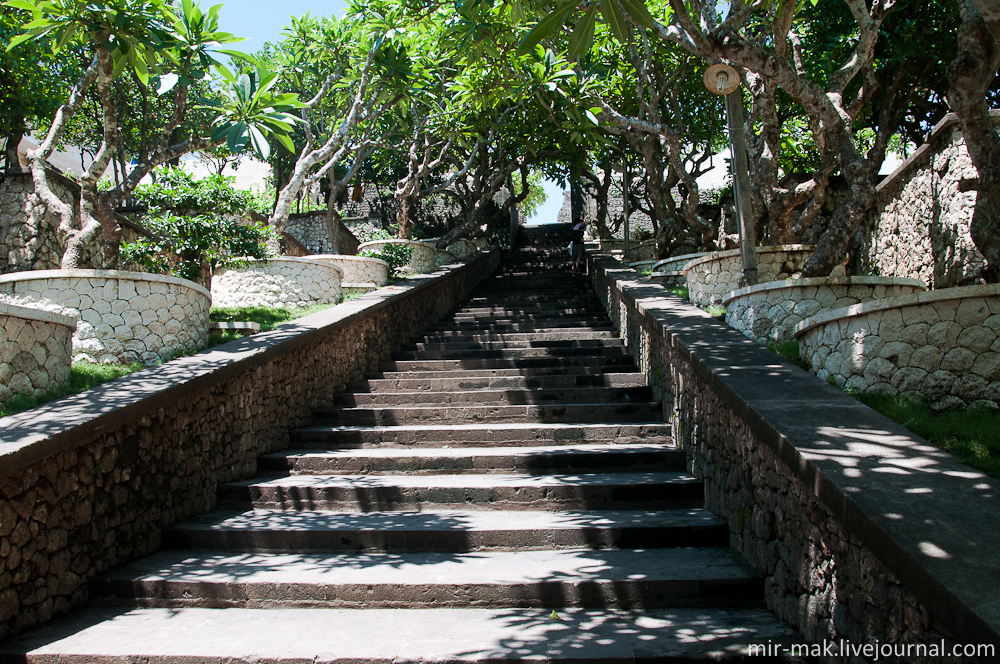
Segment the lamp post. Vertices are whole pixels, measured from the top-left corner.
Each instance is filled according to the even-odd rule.
[[[751,209],[749,174],[744,129],[744,105],[739,75],[734,68],[726,64],[716,64],[708,67],[702,79],[708,90],[726,98],[727,116],[733,167],[734,192],[744,278],[743,285],[747,286],[756,285],[758,278],[755,230],[750,219]]]
[[[628,206],[629,204],[628,199],[629,177],[630,179],[628,162],[627,157],[623,159],[623,203],[624,225],[624,242],[623,261],[627,266],[629,262],[630,244],[629,211]]]

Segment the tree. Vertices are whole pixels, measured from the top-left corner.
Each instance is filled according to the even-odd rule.
[[[226,144],[233,153],[251,147],[260,153],[268,135],[283,138],[291,128],[288,112],[299,106],[295,97],[270,93],[276,76],[260,68],[254,75],[234,76],[213,57],[214,46],[238,40],[217,28],[219,5],[204,13],[189,0],[171,6],[162,0],[147,0],[94,3],[83,0],[11,0],[6,6],[32,11],[34,19],[23,26],[24,33],[10,41],[8,51],[25,43],[53,38],[58,50],[74,43],[90,55],[90,62],[57,111],[41,146],[27,154],[37,195],[60,220],[59,230],[64,247],[63,268],[79,267],[92,251],[95,264],[116,267],[121,235],[114,209],[154,168],[192,152]],[[140,83],[171,97],[172,113],[115,188],[99,191],[98,182],[116,153],[120,139],[119,110],[114,93],[115,80],[125,71],[134,72]],[[71,119],[80,109],[91,87],[95,88],[101,103],[102,139],[94,161],[80,179],[80,200],[62,201],[51,189],[45,165]],[[217,112],[210,128],[175,142],[174,130],[182,124],[189,109],[189,94],[195,82],[206,78],[214,67],[222,76],[223,101],[201,100],[202,106]],[[104,237],[103,250],[95,247],[100,233]],[[230,50],[234,57],[248,57]]]

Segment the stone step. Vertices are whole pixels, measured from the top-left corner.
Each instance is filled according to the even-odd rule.
[[[354,392],[368,392],[374,394],[400,392],[435,392],[465,390],[508,390],[513,389],[552,390],[591,387],[628,388],[646,386],[646,376],[640,373],[609,373],[607,374],[578,374],[542,376],[526,376],[522,375],[469,377],[459,378],[417,379],[398,378],[384,379],[362,379],[348,384],[348,389]]]
[[[583,306],[571,306],[561,303],[556,305],[512,307],[506,307],[502,310],[479,308],[458,309],[451,314],[442,318],[439,322],[474,320],[510,320],[547,318],[560,319],[595,318],[606,319],[606,314],[598,304]]]
[[[514,517],[501,510],[423,510],[419,512],[381,512],[359,513],[319,511],[218,510],[165,529],[163,537],[164,547],[250,551],[331,551],[460,552],[487,550],[539,550],[573,548],[634,548],[651,549],[677,547],[726,546],[730,538],[726,521],[703,509],[650,511],[519,511]]]
[[[526,315],[499,317],[485,316],[456,316],[442,319],[435,324],[434,328],[460,329],[484,325],[497,327],[519,325],[534,325],[545,328],[560,327],[564,328],[575,327],[601,326],[610,324],[609,320],[605,315],[597,313],[561,316],[548,312],[536,316]]]
[[[473,378],[522,376],[526,377],[545,376],[599,376],[615,373],[636,373],[634,364],[595,366],[583,365],[566,367],[558,363],[547,362],[539,366],[523,366],[519,368],[484,368],[474,369],[446,367],[435,370],[418,370],[401,371],[385,370],[385,366],[391,366],[390,362],[383,364],[383,371],[367,373],[366,378],[371,379],[420,379],[433,380],[445,378]]]
[[[614,357],[628,357],[627,351],[621,346],[602,346],[568,347],[546,347],[479,349],[418,350],[410,351],[400,351],[392,353],[392,359],[398,361],[409,360],[456,359],[536,358],[597,357],[601,356]]]
[[[560,319],[541,319],[529,322],[495,321],[485,321],[436,324],[428,328],[428,334],[433,335],[438,332],[450,331],[469,332],[534,332],[539,333],[580,328],[586,330],[598,330],[611,329],[610,321],[605,320],[582,320],[575,321]]]
[[[434,424],[430,425],[382,426],[312,426],[290,431],[290,443],[297,447],[349,448],[391,446],[508,446],[596,443],[616,444],[643,443],[672,444],[672,428],[661,421],[630,424],[589,424],[501,423],[450,425]]]
[[[646,386],[624,388],[588,387],[561,389],[515,389],[495,390],[464,388],[451,391],[417,391],[360,393],[356,392],[344,393],[335,396],[335,406],[351,408],[365,408],[395,406],[424,406],[428,404],[449,404],[458,405],[491,404],[524,405],[589,403],[619,403],[626,404],[652,401],[652,389]]]
[[[653,609],[673,607],[700,607],[727,608],[763,606],[763,579],[737,561],[729,548],[632,549],[567,549],[543,551],[486,551],[471,553],[253,553],[165,551],[92,579],[89,586],[92,603],[153,607],[252,608],[435,608],[590,608]]]
[[[568,367],[584,367],[607,370],[608,367],[624,367],[627,371],[635,368],[634,362],[629,355],[612,356],[596,355],[554,358],[553,357],[527,358],[469,359],[406,360],[379,362],[380,372],[397,372],[458,371],[476,369],[509,369],[547,368],[564,369]]]
[[[505,661],[580,664],[634,664],[638,662],[747,661],[749,644],[772,644],[785,649],[802,638],[763,609],[668,609],[637,613],[613,610],[562,609],[554,619],[550,609],[381,609],[361,611],[346,609],[127,609],[111,607],[77,613],[0,644],[1,661],[34,664],[116,664],[139,662],[146,664],[234,664],[239,661],[266,664],[400,664]],[[773,657],[770,661],[793,661]]]
[[[302,475],[254,479],[220,485],[218,493],[221,506],[259,509],[330,510],[361,512],[412,510],[424,508],[440,508],[519,510],[643,509],[693,508],[704,506],[703,482],[685,473],[602,473],[540,476],[487,474],[350,476],[346,475]]]
[[[433,351],[456,350],[492,350],[538,348],[589,348],[612,347],[619,348],[623,347],[623,343],[620,339],[606,338],[580,339],[565,338],[559,339],[546,339],[513,341],[483,341],[419,342],[406,344],[401,347],[400,351]]]
[[[541,422],[555,423],[570,422],[646,422],[663,415],[660,403],[649,401],[631,403],[571,403],[543,404],[533,403],[513,405],[495,404],[444,404],[440,405],[428,404],[409,406],[403,405],[313,410],[314,424],[334,426],[379,426],[428,423]]]
[[[396,474],[430,474],[459,473],[486,474],[600,472],[679,472],[685,469],[686,455],[683,450],[664,445],[628,445],[586,444],[584,445],[518,447],[403,449],[399,448],[316,451],[312,450],[290,450],[264,455],[258,458],[258,471],[264,473],[373,475]]]
[[[576,340],[605,339],[620,341],[611,330],[599,330],[573,329],[567,330],[553,329],[548,331],[538,332],[481,333],[457,331],[444,331],[422,336],[417,339],[427,343],[501,342],[510,341],[514,342],[525,341]]]

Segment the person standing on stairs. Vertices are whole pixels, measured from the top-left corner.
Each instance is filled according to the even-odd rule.
[[[570,244],[570,252],[572,260],[572,273],[581,273],[580,264],[584,255],[584,239],[586,224],[583,220],[572,226],[572,240]]]

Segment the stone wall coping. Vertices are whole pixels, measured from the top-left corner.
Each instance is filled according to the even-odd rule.
[[[476,255],[463,262],[372,291],[350,301],[278,326],[273,330],[230,342],[158,366],[143,370],[76,394],[0,419],[0,478],[8,475],[51,455],[70,448],[102,432],[114,430],[191,394],[251,369],[388,306],[399,299],[432,286],[438,281],[454,273],[471,269],[477,262],[492,260],[495,250]]]
[[[837,309],[804,319],[793,329],[793,336],[797,338],[812,329],[838,319],[853,317],[870,313],[946,301],[977,297],[988,297],[1000,295],[1000,284],[977,284],[929,291],[861,303]]]
[[[100,270],[78,269],[63,270],[40,270],[10,273],[5,275],[0,275],[0,284],[25,281],[49,279],[88,278],[98,278],[154,282],[183,286],[196,291],[210,298],[210,293],[206,288],[194,282],[178,277],[150,273],[110,270]]]
[[[371,246],[389,244],[395,244],[402,245],[409,244],[425,246],[436,250],[436,247],[426,242],[413,240],[395,239],[387,239],[385,240],[377,240],[363,243],[359,245],[358,250],[359,252]]]
[[[72,317],[53,312],[27,307],[13,305],[0,302],[0,315],[5,316],[11,316],[33,321],[39,321],[66,326],[75,331],[77,324],[77,319]]]
[[[667,258],[658,261],[654,267],[654,270],[661,265],[667,263],[679,262],[687,258],[687,262],[699,258],[706,256],[715,252],[695,252],[697,253],[685,254]]]
[[[241,258],[240,260],[249,264],[245,267],[241,266],[235,267],[228,267],[225,269],[233,269],[240,270],[248,267],[252,267],[256,264],[265,265],[269,263],[281,263],[306,264],[319,266],[337,271],[342,279],[344,275],[343,269],[322,261],[315,260],[307,258],[283,256],[273,258],[261,259]]]
[[[848,286],[857,285],[912,286],[926,290],[927,284],[920,279],[899,277],[859,276],[851,277],[826,277],[790,279],[762,283],[732,291],[723,296],[723,305],[739,297],[757,293],[812,286]]]
[[[1000,482],[967,465],[831,385],[783,359],[698,308],[669,293],[662,285],[635,274],[608,254],[591,253],[592,279],[609,278],[661,332],[664,338],[720,398],[811,492],[931,613],[960,643],[1000,643],[1000,608],[995,581],[1000,575]]]
[[[648,260],[632,262],[628,263],[628,267],[633,268],[640,266],[648,265],[653,266],[657,262],[654,258],[653,260]]]
[[[663,277],[680,277],[684,275],[683,271],[653,271],[649,276],[650,278]]]
[[[685,274],[696,266],[705,263],[720,260],[726,258],[737,257],[741,256],[741,249],[734,249],[722,251],[711,252],[693,260],[684,265],[683,270]],[[810,251],[815,249],[815,245],[791,244],[789,245],[774,245],[757,247],[755,252],[759,255],[765,253],[772,253],[796,251]]]
[[[309,257],[309,260],[319,261],[321,262],[327,260],[338,260],[362,262],[373,262],[380,263],[388,269],[389,265],[387,262],[381,259],[368,257],[364,257],[353,255],[329,254],[317,254]]]

